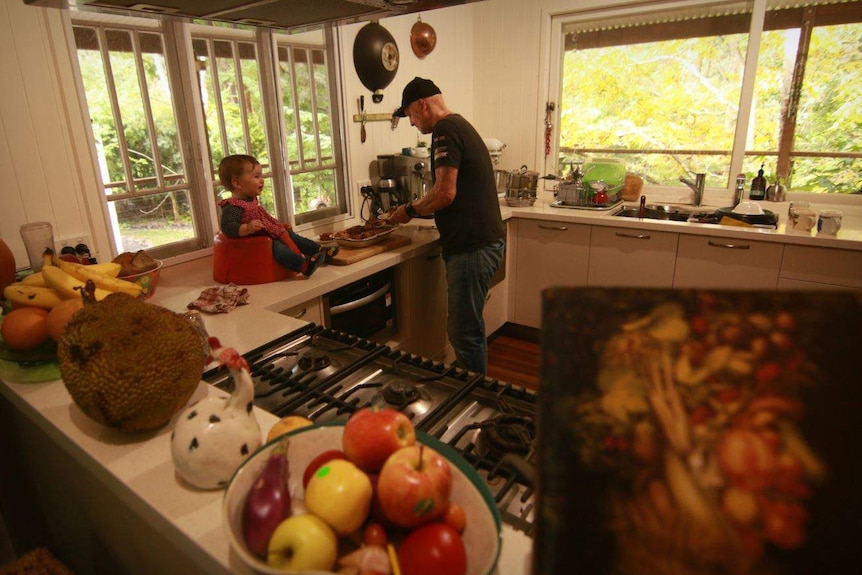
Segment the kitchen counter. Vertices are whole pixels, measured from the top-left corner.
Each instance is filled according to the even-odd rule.
[[[778,228],[774,230],[759,228],[632,218],[615,216],[619,208],[603,211],[553,207],[550,201],[540,199],[531,207],[509,207],[501,199],[501,208],[506,219],[517,218],[548,220],[614,227],[666,231],[696,235],[718,236],[787,244],[833,248],[862,251],[862,204],[855,205],[835,204],[835,198],[826,198],[822,204],[812,203],[811,207],[817,211],[828,208],[841,210],[843,214],[842,228],[835,237],[817,234],[815,230],[805,233],[787,231],[787,215],[790,202],[760,202],[764,209],[774,212],[779,216]],[[712,202],[697,209],[705,211],[717,209],[725,204]],[[647,203],[663,204],[669,202],[664,198],[648,198]],[[637,206],[638,202],[623,202],[623,206]],[[683,207],[694,208],[679,204]]]
[[[169,444],[174,422],[155,432],[141,436],[130,436],[92,422],[74,405],[61,380],[35,384],[0,383],[1,434],[15,439],[11,446],[21,455],[4,464],[4,473],[11,471],[24,488],[35,489],[43,503],[62,502],[50,507],[48,531],[54,533],[59,547],[53,551],[83,572],[170,573],[245,574],[251,572],[230,549],[222,523],[222,491],[199,491],[182,484],[174,474]],[[425,224],[404,227],[398,232],[412,235],[413,243],[348,266],[323,266],[312,277],[249,287],[250,303],[225,314],[203,314],[208,332],[243,353],[307,323],[277,312],[425,252],[436,246],[437,231]],[[203,258],[164,268],[153,302],[181,313],[207,287],[213,285],[211,258]],[[497,572],[501,575],[521,575],[527,572],[532,540],[504,525],[503,546]],[[264,436],[277,419],[273,414],[254,408]],[[202,382],[191,401],[210,396],[225,396],[224,392]],[[18,521],[32,521],[13,516],[5,518],[13,531]]]

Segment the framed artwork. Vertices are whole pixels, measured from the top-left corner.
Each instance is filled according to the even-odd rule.
[[[537,575],[564,573],[646,575],[858,573],[862,565],[862,295],[849,292],[807,292],[561,288],[544,292],[537,446],[539,471],[534,565]]]

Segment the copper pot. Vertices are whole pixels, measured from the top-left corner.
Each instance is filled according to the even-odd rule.
[[[420,15],[417,21],[412,27],[410,38],[411,47],[414,53],[419,59],[423,59],[435,49],[437,39],[435,30],[429,24],[422,22]]]

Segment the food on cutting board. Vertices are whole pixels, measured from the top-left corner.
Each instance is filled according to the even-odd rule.
[[[199,384],[204,367],[204,355],[200,335],[182,315],[142,301],[124,293],[112,293],[101,302],[88,303],[70,319],[58,343],[57,358],[64,383],[76,405],[93,420],[124,431],[139,432],[156,429],[167,423],[185,404]]]
[[[462,575],[466,572],[467,553],[461,534],[469,522],[464,509],[449,500],[452,488],[452,472],[446,459],[428,446],[417,444],[415,430],[409,418],[390,408],[364,408],[351,415],[342,432],[342,450],[327,448],[312,458],[304,470],[290,468],[286,453],[289,436],[285,436],[273,448],[242,504],[242,536],[247,548],[269,566],[288,571],[307,569],[334,570],[341,574],[382,573]],[[375,505],[383,501],[389,502],[382,513]],[[291,495],[288,485],[296,490]]]
[[[328,239],[337,239],[360,240],[371,238],[393,229],[395,226],[387,221],[373,218],[363,224],[352,226],[343,230],[331,234]]]

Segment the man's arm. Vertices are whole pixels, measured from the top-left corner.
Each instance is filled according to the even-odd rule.
[[[407,215],[407,205],[400,206],[389,219],[394,223],[405,223],[417,215],[425,215],[432,214],[448,206],[454,201],[457,191],[456,186],[458,171],[456,167],[442,166],[435,169],[435,185],[423,197],[409,204],[414,215]]]

